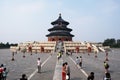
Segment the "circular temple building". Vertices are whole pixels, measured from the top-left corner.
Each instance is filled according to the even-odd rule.
[[[70,23],[62,19],[61,15],[60,13],[58,19],[50,23],[53,25],[53,28],[48,29],[49,32],[51,32],[47,35],[46,36],[48,37],[48,41],[72,41],[72,37],[73,37],[75,36],[70,33],[72,30],[73,29],[67,28],[67,24],[68,26],[69,24]]]

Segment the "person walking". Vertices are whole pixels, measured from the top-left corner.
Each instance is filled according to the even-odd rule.
[[[105,73],[107,73],[109,68],[109,64],[105,61],[104,62]]]
[[[66,80],[70,80],[70,68],[67,62],[65,62],[66,66],[66,74],[68,77],[68,79]]]
[[[38,73],[41,73],[41,62],[40,58],[38,58],[37,63],[38,69]]]
[[[111,80],[111,76],[109,72],[108,72],[106,73],[105,74],[105,78],[104,76],[103,80]]]
[[[88,75],[87,80],[94,80],[94,72],[92,72]]]
[[[57,56],[58,62],[61,56],[60,51],[57,55]]]
[[[22,78],[19,79],[21,80],[28,80],[26,74],[22,74]]]
[[[67,64],[63,63],[62,68],[62,80],[66,80],[66,65]]]
[[[79,57],[76,57],[76,66],[79,66],[80,61]]]
[[[7,76],[7,75],[9,71],[5,70],[7,69],[5,67],[2,74],[2,78],[4,79],[1,80],[6,80]]]
[[[80,56],[80,63],[79,64],[82,69],[82,56]]]

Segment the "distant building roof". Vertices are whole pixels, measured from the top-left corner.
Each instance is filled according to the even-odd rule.
[[[48,31],[61,30],[72,31],[72,29],[65,27],[55,26],[55,27],[48,29]]]
[[[52,25],[60,23],[68,25],[70,23],[62,19],[61,14],[59,14],[59,18],[56,20],[50,23],[52,24]]]
[[[66,36],[73,37],[75,36],[71,34],[66,32],[54,32],[52,33],[51,33],[45,36],[48,36],[46,37],[53,36]]]
[[[75,36],[70,33],[72,30],[73,29],[67,28],[67,25],[70,23],[62,19],[61,14],[59,14],[59,18],[55,21],[51,23],[53,26],[52,28],[48,29],[48,30],[50,33],[46,35],[46,37],[57,36],[61,36],[65,37],[63,36],[71,37],[72,40],[72,36],[73,37]]]

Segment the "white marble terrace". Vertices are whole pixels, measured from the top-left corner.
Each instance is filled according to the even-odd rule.
[[[32,50],[30,51],[40,53],[42,52],[47,53],[53,53],[54,52],[56,48],[55,49],[56,45],[56,41],[41,42],[35,42],[37,41],[32,42],[28,41],[29,42],[19,43],[18,46],[11,46],[10,49],[13,53],[14,52],[20,51],[23,52],[21,51],[29,52],[29,48],[30,46]],[[98,53],[100,51],[105,52],[105,49],[111,48],[107,46],[101,46],[103,45],[99,43],[87,42],[78,42],[68,41],[64,41],[63,43],[64,51],[66,52],[67,51],[75,53],[77,52],[78,53],[84,52],[88,52],[88,47],[91,48],[91,52],[97,52]],[[44,48],[44,50],[41,49]]]

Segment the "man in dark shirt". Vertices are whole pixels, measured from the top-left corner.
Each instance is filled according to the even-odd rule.
[[[28,80],[26,76],[26,74],[22,74],[22,78],[19,79],[21,80]]]
[[[87,79],[88,80],[94,80],[94,72],[91,72]]]

